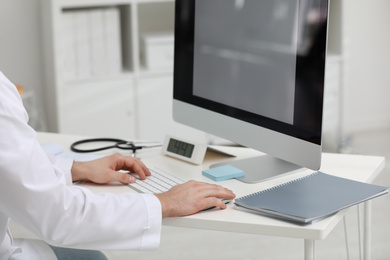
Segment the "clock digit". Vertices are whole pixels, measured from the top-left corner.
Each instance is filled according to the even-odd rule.
[[[180,142],[174,139],[170,139],[172,140],[170,141],[174,143],[175,153],[180,154]]]

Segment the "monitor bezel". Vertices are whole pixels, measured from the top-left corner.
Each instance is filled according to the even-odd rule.
[[[269,118],[235,108],[196,96],[192,95],[194,52],[195,0],[182,0],[176,1],[175,36],[175,47],[173,109],[173,115],[175,120],[218,136],[225,138],[243,145],[257,149],[282,159],[296,163],[295,159],[291,160],[289,153],[294,151],[287,151],[282,155],[277,151],[283,148],[271,148],[272,144],[266,144],[262,141],[258,144],[249,143],[235,138],[234,133],[228,134],[221,133],[221,129],[214,129],[206,125],[222,117],[228,117],[220,122],[220,126],[224,128],[231,126],[231,124],[239,124],[243,123],[246,127],[253,129],[252,132],[259,130],[262,134],[268,138],[279,138],[281,141],[289,143],[290,148],[299,151],[308,151],[314,159],[315,163],[297,162],[305,166],[311,168],[319,168],[320,160],[322,133],[322,122],[326,51],[327,43],[326,39],[327,35],[326,31],[325,39],[321,39],[319,48],[323,50],[322,52],[314,53],[315,57],[311,57],[316,80],[312,86],[313,90],[316,94],[314,103],[317,107],[315,109],[315,115],[316,121],[312,129],[305,129]],[[190,109],[191,113],[200,113],[201,116],[187,120],[185,113],[186,109]],[[297,71],[301,70],[300,68],[299,57],[297,57]],[[229,124],[229,118],[233,119]],[[327,0],[320,0],[322,1],[327,3]],[[326,17],[326,28],[328,22]],[[210,113],[213,115],[209,118]],[[324,8],[328,8],[327,4]]]

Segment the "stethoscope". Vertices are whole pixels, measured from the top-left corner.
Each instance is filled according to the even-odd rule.
[[[131,156],[135,157],[135,155],[136,151],[141,149],[148,148],[158,147],[162,145],[161,144],[149,145],[136,145],[136,143],[132,141],[128,141],[120,139],[110,138],[93,138],[91,139],[86,139],[74,142],[71,146],[70,148],[73,152],[82,153],[90,153],[95,152],[116,148],[124,150],[130,150],[132,151]],[[95,142],[109,142],[114,144],[91,149],[83,149],[77,148],[75,147],[84,144],[88,143],[92,143]]]

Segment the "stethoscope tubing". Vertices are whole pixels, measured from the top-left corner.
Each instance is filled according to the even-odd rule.
[[[125,140],[113,138],[93,138],[91,139],[85,139],[78,141],[74,142],[70,147],[71,151],[81,153],[88,153],[101,151],[114,148],[117,148],[125,150],[131,150],[134,152],[137,150],[144,148],[141,146],[136,146],[131,142]],[[90,149],[84,149],[76,148],[76,146],[78,146],[82,144],[91,143],[93,142],[111,142],[115,143],[113,145],[103,146],[98,148]]]

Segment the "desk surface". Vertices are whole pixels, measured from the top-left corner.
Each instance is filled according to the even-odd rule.
[[[332,216],[312,224],[302,226],[246,212],[236,210],[231,202],[226,210],[213,209],[186,217],[176,218],[167,218],[163,220],[163,225],[182,227],[257,234],[317,240],[325,239],[328,235],[349,209],[344,210]],[[380,172],[384,167],[385,161],[384,157],[372,156],[337,154],[324,153],[322,157],[322,164],[321,171],[329,174],[364,182],[371,182]],[[144,149],[138,155],[146,165],[157,167],[185,181],[190,179],[212,183],[216,183],[202,175],[201,171],[208,168],[212,164],[232,160],[232,158],[208,151],[202,165],[196,165],[162,155],[159,148]],[[275,186],[284,182],[310,174],[312,170],[303,169],[281,177],[257,184],[248,184],[235,180],[230,180],[217,183],[232,190],[239,197]],[[47,133],[38,133],[38,139],[41,143],[54,142],[63,146],[68,151],[71,143],[84,138],[83,136],[64,135]],[[96,193],[107,192],[115,193],[136,192],[127,186],[119,183],[111,183],[107,185],[80,184]],[[249,148],[231,147],[223,147],[230,153],[234,154],[239,158],[247,158],[262,154]],[[101,154],[110,154],[116,152],[124,152],[119,150],[112,150]]]

